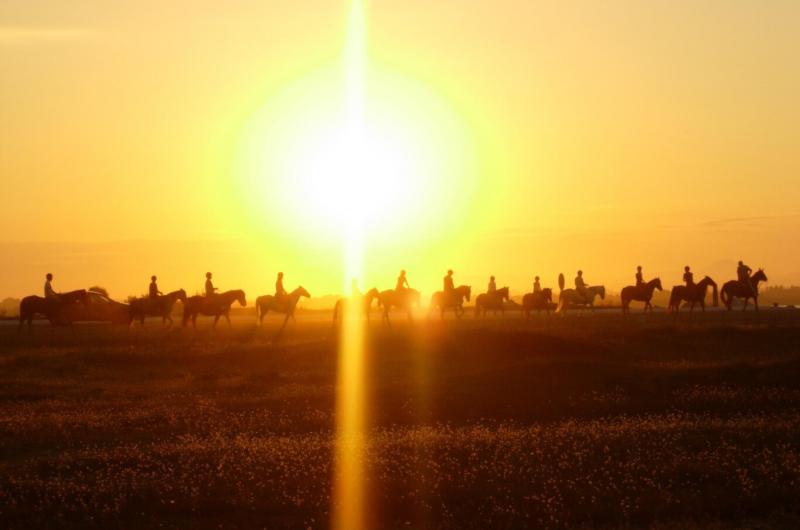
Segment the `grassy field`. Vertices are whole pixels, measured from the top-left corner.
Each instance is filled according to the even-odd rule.
[[[528,323],[515,319],[402,323],[387,331],[374,323],[367,338],[369,441],[365,456],[372,528],[706,527],[717,528],[800,528],[800,311],[764,311],[759,315],[713,314],[685,316],[676,322],[664,315],[623,319],[617,313],[536,319]],[[62,329],[54,340],[45,327],[37,327],[33,338],[17,338],[11,325],[0,329],[0,528],[315,528],[329,525],[334,443],[337,339],[327,320],[299,319],[276,344],[272,340],[278,321],[258,330],[249,319],[221,330],[160,330],[156,324],[133,332],[96,325],[79,326],[75,338]]]

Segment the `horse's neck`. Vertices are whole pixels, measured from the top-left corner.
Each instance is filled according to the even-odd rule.
[[[232,301],[238,296],[238,292],[236,291],[229,291],[219,295],[223,300],[228,301]]]

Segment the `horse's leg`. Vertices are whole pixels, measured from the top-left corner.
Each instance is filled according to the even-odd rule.
[[[229,317],[229,313],[226,312],[224,315],[228,324],[229,330],[233,329],[232,328],[231,322]]]
[[[745,297],[743,306],[742,311],[743,313],[746,309],[748,304],[749,298],[750,297]]]
[[[757,311],[759,310],[758,305],[758,298],[756,297],[754,297],[754,310]]]

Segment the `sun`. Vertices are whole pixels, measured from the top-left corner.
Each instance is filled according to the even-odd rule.
[[[356,127],[346,123],[320,126],[304,135],[302,156],[288,157],[283,168],[285,186],[282,191],[285,196],[302,204],[305,212],[337,230],[343,230],[355,223],[375,226],[399,217],[412,210],[411,192],[417,189],[418,176],[425,173],[424,168],[414,167],[415,156],[413,148],[405,143],[401,135],[382,128],[379,124],[368,121]]]
[[[289,233],[312,240],[340,237],[348,227],[359,225],[365,238],[415,237],[437,228],[442,230],[462,217],[464,206],[478,178],[476,156],[473,140],[458,113],[441,97],[425,84],[371,63],[364,76],[362,89],[350,89],[335,65],[320,68],[288,84],[271,96],[245,129],[241,143],[236,172],[240,197],[251,220],[268,232]]]

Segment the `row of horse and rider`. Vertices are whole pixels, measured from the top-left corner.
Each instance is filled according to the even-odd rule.
[[[674,286],[671,291],[668,308],[672,312],[678,312],[682,303],[687,303],[692,311],[697,304],[705,311],[705,301],[708,289],[712,289],[714,306],[718,305],[717,283],[707,275],[696,283],[690,266],[684,266],[683,284]],[[743,311],[751,298],[758,310],[758,284],[768,280],[762,268],[755,272],[740,260],[736,270],[737,279],[725,283],[719,292],[727,309],[732,309],[735,298],[744,299]],[[582,270],[578,270],[574,279],[574,289],[565,289],[564,275],[560,273],[558,281],[560,292],[556,312],[562,312],[571,306],[592,307],[596,298],[605,299],[606,288],[602,285],[589,285],[585,279]],[[472,287],[465,285],[455,287],[453,270],[448,270],[443,280],[443,290],[432,294],[430,309],[439,308],[443,316],[445,309],[452,309],[458,317],[464,313],[463,303],[470,301]],[[664,290],[660,278],[645,280],[642,266],[637,266],[634,285],[625,286],[621,292],[621,306],[624,313],[629,313],[631,301],[643,302],[645,311],[653,311],[652,300],[655,290]],[[485,293],[478,295],[475,300],[475,315],[480,316],[488,310],[503,311],[505,307],[504,303],[510,299],[509,287],[497,288],[495,276],[491,276]],[[552,288],[542,288],[540,277],[535,276],[532,291],[524,295],[520,307],[524,315],[528,316],[532,310],[549,311],[552,303]],[[401,306],[405,293],[409,298],[418,300],[418,292],[411,288],[404,270],[400,274],[394,291],[385,292],[390,296],[395,292],[401,303],[395,304]],[[388,308],[382,295],[383,306]]]
[[[145,316],[159,316],[170,323],[173,304],[180,299],[184,305],[183,325],[190,320],[194,326],[198,315],[215,316],[215,324],[221,316],[229,320],[230,305],[237,300],[243,307],[247,304],[243,290],[220,291],[214,286],[212,273],[207,272],[203,295],[188,297],[183,289],[164,294],[159,289],[156,276],[152,276],[147,297],[131,299],[129,324],[138,319],[143,323]],[[410,311],[413,306],[419,306],[420,292],[411,287],[405,270],[401,270],[394,289],[382,291],[374,288],[362,294],[353,279],[351,298],[338,300],[334,308],[334,320],[341,318],[343,303],[361,304],[368,317],[374,299],[384,309],[383,316],[388,322],[388,313],[393,307]],[[52,320],[57,320],[63,307],[85,298],[87,291],[81,290],[63,294],[56,292],[52,284],[53,274],[47,273],[43,297],[31,296],[22,300],[20,311],[20,323],[39,312]],[[704,310],[707,291],[710,287],[713,292],[713,305],[718,305],[717,284],[707,275],[696,283],[690,267],[686,266],[683,273],[683,285],[674,286],[671,292],[668,309],[677,312],[682,303],[688,303],[692,311],[697,304]],[[744,310],[751,298],[758,310],[758,284],[768,280],[762,268],[755,272],[740,260],[736,271],[737,279],[724,284],[720,292],[724,304],[730,310],[735,298],[744,299]],[[299,298],[311,296],[302,286],[290,292],[283,287],[284,275],[281,271],[277,276],[274,294],[259,297],[256,301],[256,313],[260,323],[269,311],[285,314],[285,321],[293,317]],[[559,275],[560,293],[556,311],[564,311],[569,306],[593,306],[596,298],[605,299],[605,287],[601,285],[589,285],[584,278],[582,270],[578,270],[574,282],[574,289],[565,289],[564,274]],[[430,311],[438,308],[443,316],[446,310],[452,310],[459,318],[464,312],[464,303],[471,301],[472,287],[465,285],[455,286],[454,271],[449,269],[443,279],[443,288],[431,296]],[[622,311],[628,313],[632,301],[644,302],[644,310],[653,311],[651,301],[655,290],[663,290],[660,277],[645,281],[642,267],[638,266],[635,275],[635,284],[623,288],[621,292]],[[485,293],[478,295],[475,300],[476,317],[489,310],[504,311],[504,303],[510,299],[508,287],[497,288],[495,276],[491,276]],[[552,288],[542,288],[540,277],[536,275],[531,292],[524,294],[521,306],[524,315],[529,316],[532,310],[549,312],[552,302]]]

